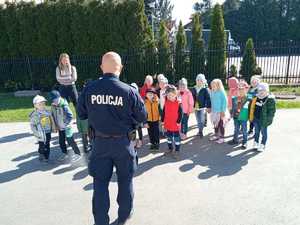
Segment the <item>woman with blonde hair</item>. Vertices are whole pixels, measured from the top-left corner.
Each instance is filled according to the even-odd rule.
[[[59,84],[60,84],[59,91],[61,95],[61,97],[65,98],[68,102],[70,101],[75,105],[73,106],[77,106],[78,94],[75,83],[77,80],[77,72],[75,66],[71,65],[69,55],[65,53],[62,53],[59,58],[59,63],[56,69],[56,78]]]
[[[227,108],[228,106],[227,96],[222,82],[220,79],[214,79],[211,83],[211,120],[214,126],[215,131],[215,135],[209,139],[212,141],[215,141],[220,144],[224,143],[225,129],[225,125],[229,118],[229,113]]]

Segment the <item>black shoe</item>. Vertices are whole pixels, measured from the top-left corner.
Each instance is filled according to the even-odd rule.
[[[253,135],[253,130],[249,130],[248,135]]]
[[[149,149],[152,150],[154,150],[155,149],[155,145],[151,144]]]
[[[247,148],[247,144],[242,144],[241,149],[246,150]]]
[[[230,145],[237,145],[239,143],[233,140],[232,140],[227,143]]]
[[[202,139],[204,136],[202,131],[200,132],[199,133],[199,137]]]

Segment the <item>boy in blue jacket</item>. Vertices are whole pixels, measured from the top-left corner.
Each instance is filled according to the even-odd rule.
[[[73,130],[71,126],[71,122],[73,118],[73,115],[71,110],[66,99],[62,98],[59,92],[55,90],[51,91],[49,96],[51,100],[52,104],[51,109],[52,115],[56,129],[59,133],[59,144],[63,154],[62,155],[58,160],[61,161],[65,161],[68,157],[67,147],[65,142],[67,139],[67,142],[72,148],[75,153],[71,159],[72,163],[80,160],[81,158],[81,154],[79,149],[74,139],[73,134]]]

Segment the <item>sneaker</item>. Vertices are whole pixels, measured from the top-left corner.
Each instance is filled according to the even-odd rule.
[[[62,162],[63,161],[64,161],[69,158],[68,154],[63,153],[58,159],[58,161]]]
[[[261,152],[264,151],[266,147],[264,146],[266,145],[260,144],[257,150]]]
[[[211,136],[209,140],[211,141],[215,141],[219,139],[217,136],[212,136],[212,138]]]
[[[152,150],[156,147],[152,144],[151,144],[149,149]]]
[[[204,136],[202,131],[201,130],[198,134],[198,136],[202,139]]]
[[[237,145],[239,143],[237,141],[233,140],[232,140],[227,143],[230,145]]]
[[[254,142],[253,147],[253,149],[257,150],[259,148],[259,144],[256,142]]]
[[[72,162],[77,162],[83,157],[80,155],[76,154],[72,156],[71,159]]]
[[[143,143],[142,142],[141,140],[137,140],[136,147],[138,149],[140,149],[141,148]]]
[[[182,134],[180,135],[182,140],[186,140],[187,139],[187,135],[186,134]]]
[[[45,158],[41,161],[44,163],[48,163],[49,161],[50,160]]]
[[[225,143],[224,142],[224,140],[225,139],[221,138],[217,140],[216,143],[221,144]]]
[[[251,130],[249,130],[248,135],[253,135],[254,132]]]
[[[247,148],[247,144],[242,144],[241,148],[244,150],[248,149]]]

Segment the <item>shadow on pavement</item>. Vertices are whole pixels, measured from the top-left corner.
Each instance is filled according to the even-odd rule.
[[[24,132],[26,133],[22,133],[10,135],[3,137],[0,138],[0,144],[5,143],[13,142],[23,138],[30,137],[32,136],[32,134],[28,132]]]

